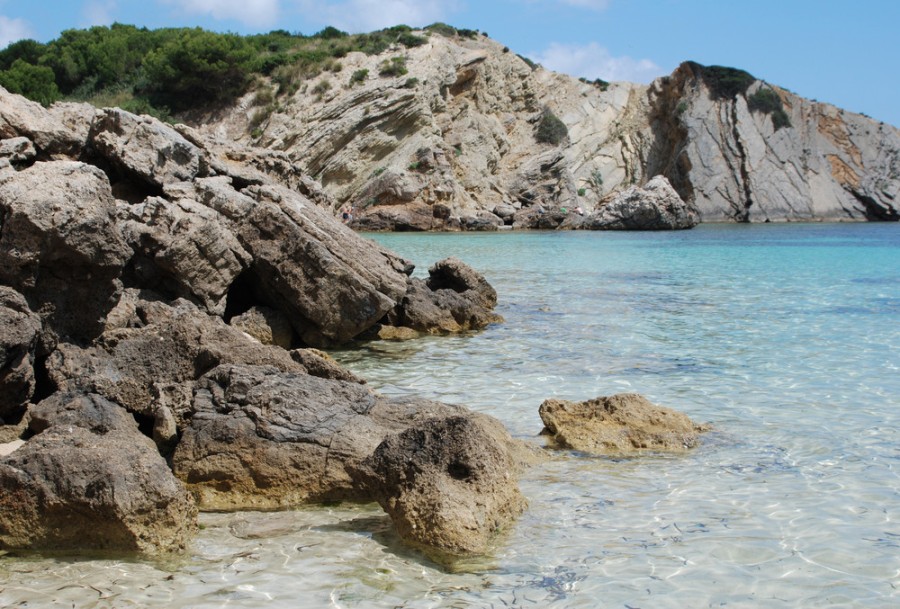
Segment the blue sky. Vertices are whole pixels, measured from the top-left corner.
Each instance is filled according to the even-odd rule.
[[[418,26],[438,21],[484,31],[513,50],[537,60],[546,67],[579,76],[647,82],[674,69],[683,60],[738,67],[806,97],[828,102],[900,126],[900,38],[900,0],[761,0],[747,1],[721,0],[283,0],[0,0],[0,47],[24,36],[47,42],[65,29],[120,22],[149,27],[198,26],[218,31],[250,33],[280,29],[311,34],[330,24],[351,32],[367,31],[401,23]]]

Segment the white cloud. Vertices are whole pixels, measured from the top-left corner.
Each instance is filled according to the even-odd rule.
[[[108,25],[114,22],[113,13],[117,7],[117,2],[114,0],[90,0],[83,6],[83,14],[87,24],[91,26],[98,25]]]
[[[417,27],[444,20],[460,6],[456,0],[349,0],[335,3],[311,0],[301,0],[296,2],[308,18],[352,32],[366,32],[400,24],[404,24]]]
[[[0,48],[4,48],[12,42],[25,38],[30,38],[34,37],[33,31],[27,22],[21,19],[15,18],[10,18],[0,15]]]
[[[590,79],[600,78],[609,81],[624,81],[646,83],[666,73],[660,66],[648,59],[636,59],[626,56],[614,56],[605,48],[593,42],[585,45],[579,45],[552,43],[542,52],[529,54],[531,58],[551,70]]]
[[[220,20],[227,19],[233,19],[254,27],[267,27],[276,24],[281,11],[280,0],[161,0],[165,3],[177,6],[181,11],[191,14],[204,14]]]

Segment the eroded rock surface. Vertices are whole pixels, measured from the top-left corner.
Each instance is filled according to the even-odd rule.
[[[195,531],[197,510],[192,497],[174,476],[150,439],[140,433],[134,419],[118,406],[98,396],[59,393],[34,407],[31,431],[37,434],[0,461],[0,547],[7,549],[37,549],[49,551],[130,551],[154,554],[183,550]]]
[[[488,550],[493,536],[513,521],[527,506],[518,488],[518,471],[521,465],[516,459],[512,439],[496,420],[482,415],[464,414],[455,416],[425,420],[385,439],[362,464],[355,473],[391,518],[401,536],[413,544],[451,554],[483,553]]]
[[[35,350],[41,330],[41,319],[30,310],[23,296],[11,288],[0,285],[0,423],[9,422],[22,414],[34,392],[35,380],[33,367]]]
[[[634,186],[617,195],[613,200],[600,207],[584,220],[584,227],[594,230],[663,230],[686,229],[696,226],[700,220],[697,210],[683,201],[663,176],[656,176],[643,187]]]
[[[654,405],[641,395],[633,393],[624,393],[580,402],[552,399],[548,399],[541,404],[539,413],[545,427],[542,433],[547,436],[548,442],[553,447],[599,454],[627,455],[647,451],[682,451],[695,447],[699,440],[699,434],[708,428],[694,423],[685,415],[671,409]]]

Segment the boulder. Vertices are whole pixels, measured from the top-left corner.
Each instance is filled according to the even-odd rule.
[[[40,318],[30,310],[23,296],[11,288],[0,285],[0,424],[18,418],[24,411],[34,391],[35,381],[33,367],[35,350],[41,331]]]
[[[132,205],[122,202],[118,205],[119,221],[125,239],[135,254],[128,279],[135,284],[179,297],[191,298],[212,314],[220,315],[224,314],[228,292],[238,275],[249,265],[251,258],[228,227],[227,222],[218,212],[190,199],[181,199],[171,202],[159,197],[149,197],[141,203]]]
[[[502,322],[502,317],[493,312],[497,299],[496,292],[481,274],[459,260],[451,257],[435,264],[429,270],[429,279],[425,281],[417,278],[409,278],[407,292],[401,304],[387,319],[388,325],[409,328],[416,331],[428,333],[453,333],[481,329],[492,323]]]
[[[692,228],[699,223],[700,217],[695,206],[684,202],[665,177],[657,175],[643,187],[633,186],[616,196],[613,200],[597,209],[585,219],[583,227],[593,230],[667,230]]]
[[[79,390],[99,394],[122,405],[135,414],[154,418],[159,405],[170,407],[179,422],[189,409],[194,382],[209,370],[223,363],[241,363],[273,366],[281,370],[306,373],[306,369],[281,348],[263,345],[224,323],[221,319],[206,314],[185,300],[176,301],[174,307],[162,302],[137,298],[131,293],[128,298],[134,308],[131,320],[124,322],[125,327],[108,330],[92,346],[84,348],[64,343],[48,358],[47,365],[50,378],[61,391]]]
[[[293,331],[289,319],[277,310],[268,307],[256,306],[230,320],[229,324],[266,345],[275,345],[289,350],[293,340]]]
[[[0,459],[0,485],[5,490],[0,496],[0,548],[67,552],[87,550],[157,554],[183,550],[197,527],[195,502],[173,475],[151,440],[140,433],[134,419],[118,406],[98,396],[59,393],[34,407],[32,431],[37,434],[16,450]]]
[[[43,350],[49,350],[58,337],[86,341],[97,337],[103,329],[105,317],[117,302],[121,288],[119,278],[131,252],[123,242],[115,223],[115,206],[106,174],[95,167],[77,162],[42,162],[0,180],[0,216],[4,217],[0,231],[0,283],[11,286],[24,295],[32,309],[44,320]]]
[[[207,173],[207,164],[201,149],[186,139],[171,127],[149,116],[138,116],[117,108],[105,108],[98,113],[90,129],[88,144],[94,153],[104,158],[122,174],[152,188],[161,189],[166,183],[188,181]]]
[[[0,87],[0,138],[7,139],[25,137],[33,143],[35,153],[45,159],[61,156],[77,159],[85,147],[91,123],[97,110],[89,104],[61,103],[55,104],[50,108],[45,108],[38,103],[30,101],[21,96],[12,94]]]
[[[413,545],[451,555],[486,553],[495,533],[509,525],[527,506],[517,486],[519,463],[516,458],[512,440],[499,422],[487,416],[469,413],[422,421],[397,434],[388,436],[354,472],[355,476],[389,515],[401,537]]]
[[[641,395],[633,393],[624,393],[580,402],[552,399],[548,399],[541,404],[539,413],[545,427],[542,433],[547,436],[550,447],[600,454],[626,455],[646,451],[670,451],[679,452],[695,447],[699,441],[699,433],[708,430],[706,426],[695,424],[686,415],[667,408],[654,405]]]
[[[0,140],[0,158],[8,159],[13,164],[22,164],[30,162],[36,157],[36,151],[32,142],[28,138],[19,136],[7,139]]]
[[[403,429],[417,419],[460,412],[460,408],[425,401],[405,402],[386,401],[361,384],[330,380],[279,370],[270,366],[242,366],[224,365],[209,371],[197,385],[190,418],[173,458],[173,470],[195,494],[203,509],[274,509],[330,500],[366,500],[370,497],[353,482],[348,469],[372,453],[385,436]]]

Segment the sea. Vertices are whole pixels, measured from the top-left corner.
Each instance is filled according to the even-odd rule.
[[[201,531],[187,554],[160,562],[123,557],[54,557],[13,553],[0,557],[0,607],[326,608],[605,608],[640,609],[721,607],[810,608],[900,608],[900,224],[705,225],[679,232],[528,232],[367,235],[414,262],[421,277],[435,261],[453,255],[483,272],[499,294],[498,311],[506,321],[469,335],[359,344],[331,354],[384,394],[420,396],[463,405],[499,418],[515,436],[541,447],[539,405],[549,397],[577,400],[632,391],[712,426],[697,448],[683,455],[647,454],[629,458],[601,457],[564,451],[525,471],[519,484],[530,505],[515,525],[498,537],[490,554],[441,565],[402,544],[378,505],[329,505],[281,512],[203,513]]]

